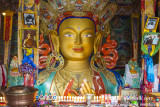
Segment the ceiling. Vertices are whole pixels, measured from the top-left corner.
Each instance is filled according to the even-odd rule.
[[[18,4],[19,0],[0,0],[0,11],[1,13],[6,10],[9,9],[15,11],[13,12],[18,12]],[[116,2],[120,5],[131,5],[135,3],[135,2],[139,0],[109,0],[109,2]]]
[[[1,13],[6,10],[9,9],[10,9],[16,12],[18,11],[18,4],[19,0],[0,0],[0,11]]]

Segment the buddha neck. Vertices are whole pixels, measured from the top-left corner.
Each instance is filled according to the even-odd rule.
[[[87,71],[87,70],[91,69],[90,64],[88,58],[87,60],[79,61],[66,60],[64,61],[64,65],[63,69],[70,71],[77,72]]]

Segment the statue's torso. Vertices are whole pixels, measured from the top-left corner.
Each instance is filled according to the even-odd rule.
[[[109,93],[112,95],[116,95],[118,94],[117,90],[118,84],[115,77],[113,78],[114,74],[109,71],[106,74],[110,74],[106,76],[104,72],[97,72],[92,70],[87,73],[82,74],[80,73],[70,73],[59,71],[55,73],[56,72],[51,73],[49,77],[45,82],[38,86],[35,86],[39,89],[39,93],[41,92],[46,93],[44,92],[55,94],[55,92],[57,96],[62,96],[64,94],[64,90],[66,89],[69,84],[69,80],[70,82],[72,78],[73,80],[73,84],[71,88],[71,90],[73,90],[80,94],[79,90],[81,86],[83,79],[87,79],[87,81],[90,87],[95,90],[96,94],[98,95],[102,94]],[[115,84],[112,82],[115,81]],[[74,95],[74,93],[71,94]],[[112,73],[113,75],[111,75]],[[108,73],[109,72],[111,73]]]
[[[69,86],[69,80],[70,82],[72,78],[73,80],[73,84],[71,90],[75,90],[78,94],[79,92],[79,90],[81,86],[81,83],[83,83],[83,79],[87,79],[87,81],[91,81],[89,83],[90,88],[91,87],[93,86],[92,77],[93,79],[93,73],[92,71],[88,71],[86,74],[85,72],[83,73],[84,72],[79,73],[73,72],[69,72],[62,69],[62,70],[57,72],[53,80],[53,81],[57,88],[60,95],[62,94],[65,89],[68,84]],[[53,85],[52,88],[54,89]]]

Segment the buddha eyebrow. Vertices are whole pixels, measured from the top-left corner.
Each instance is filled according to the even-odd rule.
[[[74,30],[74,28],[70,27],[65,27],[67,28],[63,28],[65,29],[69,28]]]
[[[82,32],[89,29],[90,30],[94,30],[91,28],[86,28],[82,30]]]
[[[69,28],[74,30],[74,28],[70,27],[65,27],[67,28],[63,28],[65,29]],[[89,29],[93,29],[91,28],[86,28],[84,29],[83,30]]]
[[[86,28],[82,30],[92,29],[93,28]]]
[[[82,32],[88,29],[90,30],[94,30],[91,28],[86,28],[82,30]],[[95,32],[96,34],[96,29]]]

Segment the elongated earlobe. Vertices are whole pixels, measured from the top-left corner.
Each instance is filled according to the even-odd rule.
[[[102,36],[100,31],[99,30],[96,34],[96,36],[94,42],[94,54],[96,54],[99,50],[99,46],[100,48]]]
[[[52,50],[52,52],[55,51],[59,53],[59,38],[57,32],[58,31],[53,30],[51,31],[50,31],[49,35],[50,43]]]

